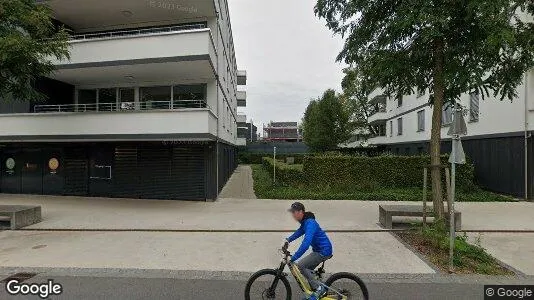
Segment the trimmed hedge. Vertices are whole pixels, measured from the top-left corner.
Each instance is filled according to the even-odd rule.
[[[240,164],[262,164],[262,157],[272,157],[274,153],[262,153],[242,152],[238,152],[238,160]],[[281,160],[286,161],[286,158],[291,157],[295,157],[295,164],[302,164],[304,157],[310,155],[306,153],[296,153],[294,154],[277,154],[277,159]]]
[[[306,183],[306,180],[303,171],[302,165],[290,165],[283,162],[277,160],[276,165],[276,179],[277,183],[288,185],[301,185]],[[273,176],[274,166],[274,159],[265,156],[262,160],[262,164],[264,168],[268,171],[271,176]]]
[[[311,157],[305,157],[303,164],[303,172],[307,184],[313,186],[327,186],[331,187],[354,186],[358,186],[362,190],[373,190],[377,186],[391,188],[418,187],[422,187],[423,183],[423,168],[430,164],[430,156],[382,156],[376,157],[354,156],[321,156]],[[457,185],[459,189],[469,190],[476,187],[474,181],[474,166],[469,163],[457,167]],[[448,164],[448,157],[442,156],[442,164]]]

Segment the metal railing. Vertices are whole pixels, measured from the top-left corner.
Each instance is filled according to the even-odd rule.
[[[187,24],[185,25],[181,25],[162,27],[139,29],[123,30],[117,31],[99,32],[95,33],[79,34],[71,35],[71,40],[83,40],[103,38],[108,38],[129,36],[133,36],[146,35],[158,33],[177,32],[190,30],[203,29],[207,28],[205,24]]]
[[[207,104],[206,100],[176,100],[172,101],[145,101],[137,103],[133,102],[109,103],[74,104],[44,105],[38,105],[34,106],[34,113],[83,112],[102,112],[125,111],[139,111],[162,110],[178,110],[200,108],[210,108]]]

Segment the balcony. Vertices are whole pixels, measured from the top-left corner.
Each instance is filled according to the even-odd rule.
[[[247,85],[247,72],[244,70],[238,70],[237,77],[237,84],[240,85]]]
[[[379,103],[375,103],[373,107],[373,111],[371,115],[368,118],[368,123],[372,125],[374,125],[386,122],[388,118],[388,112],[387,114],[386,104]]]
[[[113,83],[125,83],[149,81],[164,81],[170,78],[177,79],[199,80],[214,79],[217,66],[217,54],[211,31],[203,25],[199,24],[185,25],[133,30],[127,30],[85,34],[72,36],[70,54],[71,58],[67,61],[52,60],[57,70],[50,78],[75,85],[97,85]]]
[[[162,101],[139,103],[119,103],[77,104],[53,105],[39,105],[34,107],[35,113],[15,114],[6,114],[0,115],[0,121],[3,125],[0,129],[0,142],[20,142],[24,141],[39,142],[68,141],[142,140],[146,141],[168,139],[179,141],[196,141],[213,140],[217,133],[217,118],[203,100],[195,100],[187,101],[181,100],[179,101]]]
[[[237,94],[237,103],[238,107],[246,107],[247,105],[247,93],[244,91],[238,91]]]
[[[369,145],[373,146],[387,144],[388,140],[388,137],[384,135],[380,135],[376,136],[373,136],[369,137],[367,141]]]

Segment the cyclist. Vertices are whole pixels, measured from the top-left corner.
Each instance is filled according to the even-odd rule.
[[[296,263],[301,272],[307,279],[314,293],[307,299],[312,300],[317,300],[323,297],[327,292],[326,288],[315,279],[312,272],[319,265],[332,257],[333,253],[332,245],[327,235],[321,228],[315,219],[315,215],[310,212],[306,212],[304,205],[299,202],[294,202],[288,210],[296,221],[300,222],[300,227],[291,236],[284,240],[284,246],[305,235],[301,245],[291,258],[291,262],[295,262],[300,259],[311,245],[313,252]]]

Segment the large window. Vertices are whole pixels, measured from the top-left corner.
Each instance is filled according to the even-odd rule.
[[[444,104],[442,116],[442,125],[449,125],[452,123],[453,113],[453,105],[451,104]]]
[[[479,100],[480,98],[478,93],[475,92],[470,94],[470,109],[469,107],[470,115],[470,121],[473,122],[478,122],[479,120]]]
[[[403,135],[403,118],[399,118],[397,119],[398,127],[398,133],[399,137],[401,135]]]
[[[172,90],[171,86],[161,86],[157,87],[140,87],[140,101],[141,109],[171,109],[171,94]]]
[[[420,132],[425,131],[425,110],[422,110],[417,113],[417,131]]]
[[[173,90],[174,96],[174,106],[178,108],[200,108],[206,106],[206,84],[199,84],[197,85],[180,85],[174,86]]]
[[[88,90],[78,90],[78,102],[77,111],[92,111],[96,110],[97,94],[97,90],[95,89]]]
[[[390,132],[389,136],[392,137],[393,135],[393,121],[390,121],[390,131],[388,132]]]
[[[103,89],[99,89],[98,92],[98,96],[99,96],[98,100],[99,106],[98,104],[99,110],[100,111],[112,111],[116,110],[117,91],[116,88],[107,88]]]

